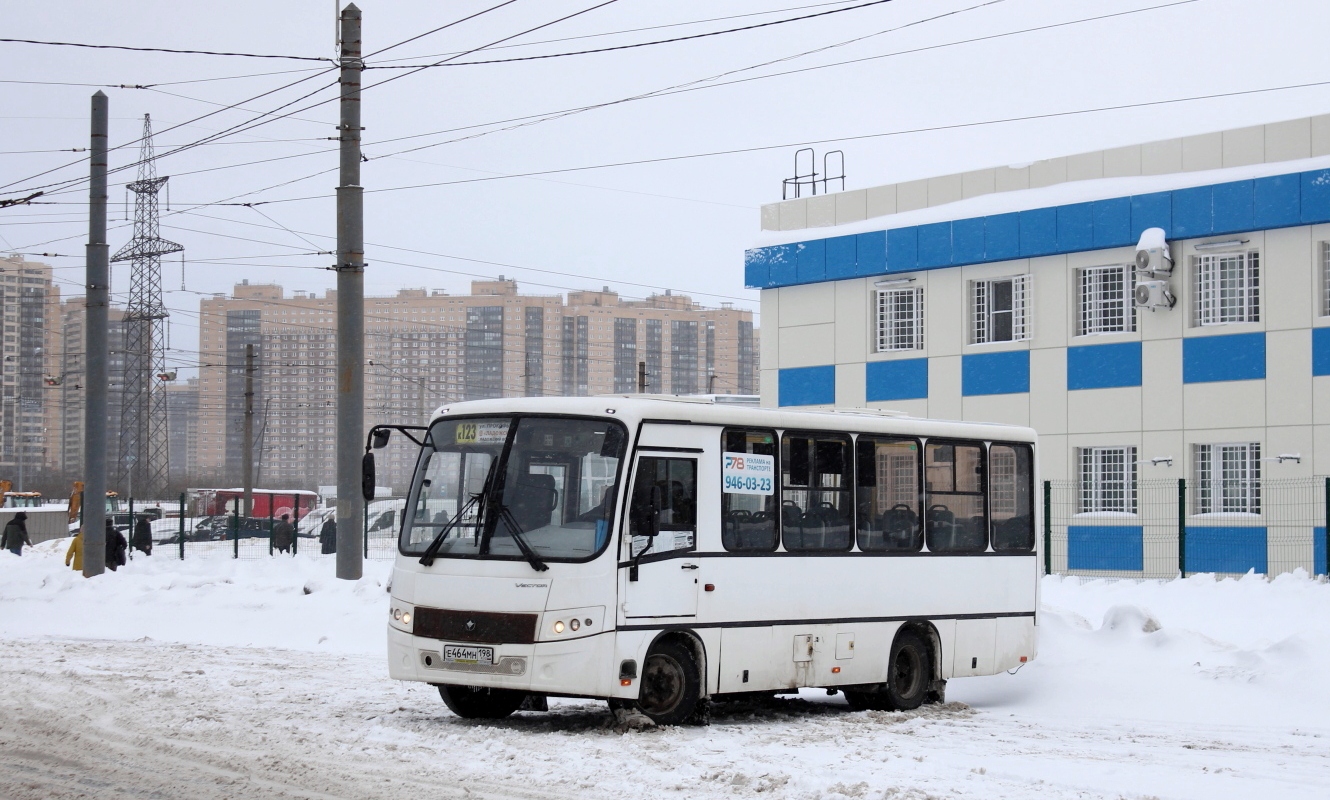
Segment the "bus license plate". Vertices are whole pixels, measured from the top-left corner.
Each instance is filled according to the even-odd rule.
[[[494,662],[494,647],[480,647],[452,646],[444,646],[444,663],[449,663],[492,666]]]

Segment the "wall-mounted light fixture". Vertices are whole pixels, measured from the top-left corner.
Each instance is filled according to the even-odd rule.
[[[1234,239],[1228,240],[1200,243],[1193,246],[1195,250],[1205,250],[1237,247],[1249,243],[1250,239]]]
[[[881,280],[875,282],[873,286],[881,288],[889,286],[907,284],[915,281],[916,279],[912,277],[908,278]]]
[[[1173,463],[1173,457],[1169,456],[1163,456],[1161,457],[1155,457],[1150,459],[1149,462],[1152,466],[1157,466],[1161,464],[1171,467]]]

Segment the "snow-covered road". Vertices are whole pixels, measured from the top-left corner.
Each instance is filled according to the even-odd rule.
[[[1325,797],[1330,778],[1330,692],[1322,675],[1330,648],[1330,587],[1302,578],[1133,584],[1046,580],[1040,658],[1015,675],[952,681],[947,705],[910,713],[854,712],[819,690],[769,703],[720,704],[709,728],[650,728],[612,716],[603,703],[553,700],[551,713],[520,713],[500,723],[467,722],[449,714],[432,688],[387,680],[382,652],[383,590],[319,580],[331,563],[180,565],[154,561],[97,581],[69,580],[40,557],[0,563],[0,797],[370,798],[447,797],[1132,798]]]

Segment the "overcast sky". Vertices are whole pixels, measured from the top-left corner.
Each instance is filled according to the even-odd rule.
[[[951,126],[964,127],[818,144],[815,150],[844,149],[850,189],[1328,112],[1330,85],[1073,115],[1064,112],[1330,81],[1330,50],[1323,42],[1330,11],[1324,0],[861,0],[619,0],[457,61],[476,61],[586,50],[718,31],[844,8],[868,7],[754,30],[621,51],[499,64],[366,72],[363,112],[368,295],[421,286],[465,294],[473,277],[515,276],[526,293],[555,293],[607,284],[631,297],[669,288],[712,306],[726,300],[756,310],[759,293],[742,288],[742,251],[757,238],[760,204],[778,200],[798,143]],[[186,246],[185,292],[177,260],[164,266],[175,364],[195,363],[199,293],[226,292],[242,278],[320,292],[335,285],[330,256],[312,253],[333,249],[336,125],[335,75],[318,62],[118,51],[0,43],[6,69],[0,77],[0,199],[43,184],[87,177],[87,162],[67,149],[87,146],[89,96],[101,85],[152,85],[149,89],[110,88],[112,146],[137,140],[144,112],[152,115],[159,154],[251,119],[323,86],[322,91],[280,113],[313,108],[159,161],[159,174],[170,175],[171,213],[163,208],[162,235]],[[5,4],[5,38],[333,58],[335,54],[333,0],[200,2],[52,0]],[[62,204],[0,209],[0,245],[6,252],[53,253],[63,294],[81,294],[87,188],[81,183],[49,198]],[[517,0],[507,6],[368,58],[370,66],[432,63],[603,3],[599,0]],[[503,1],[363,0],[367,55]],[[122,206],[130,170],[112,174],[112,251],[129,239]],[[478,182],[474,179],[744,149],[750,152]],[[604,103],[691,84],[699,88],[513,126],[511,120]],[[137,159],[134,145],[112,153],[112,170]],[[113,289],[123,301],[129,269],[116,264]],[[267,203],[256,208],[210,205],[222,201]],[[1048,114],[1042,119],[966,125]]]

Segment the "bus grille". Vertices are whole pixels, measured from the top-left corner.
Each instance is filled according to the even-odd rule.
[[[537,614],[479,612],[416,607],[413,635],[429,638],[458,642],[531,644],[535,641]]]

